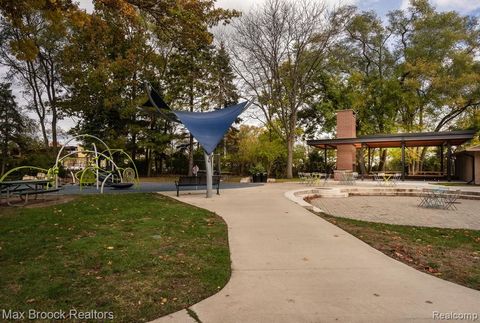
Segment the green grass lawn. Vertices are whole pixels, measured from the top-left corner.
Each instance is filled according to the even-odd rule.
[[[290,179],[286,178],[280,178],[275,180],[275,183],[283,183],[296,182],[300,182],[303,181],[299,178],[292,178]]]
[[[455,182],[431,182],[433,183],[428,183],[430,184],[444,186],[476,186],[480,186],[480,185],[472,184],[463,183]]]
[[[215,293],[226,284],[230,276],[230,260],[226,225],[221,218],[210,212],[183,204],[172,199],[152,194],[87,195],[67,204],[41,208],[0,208],[0,303],[3,309],[25,311],[32,308],[43,311],[54,311],[75,309],[79,311],[102,311],[113,312],[114,321],[136,322],[150,320],[187,307]]]
[[[389,256],[405,263],[417,269],[444,279],[475,289],[480,290],[480,231],[457,229],[449,229],[383,224],[336,217],[325,214],[318,214],[323,218],[336,225]]]

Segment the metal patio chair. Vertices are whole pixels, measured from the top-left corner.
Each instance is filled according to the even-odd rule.
[[[461,194],[461,190],[455,190],[457,191],[452,191],[445,194],[444,201],[444,207],[445,209],[449,209],[456,210],[457,209],[455,205],[456,202]]]

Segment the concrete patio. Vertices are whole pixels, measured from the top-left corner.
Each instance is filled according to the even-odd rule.
[[[301,189],[306,187],[296,182],[222,191],[220,196],[215,196],[211,199],[205,199],[204,194],[182,194],[177,200],[213,211],[223,217],[228,225],[232,264],[232,276],[228,284],[216,294],[190,308],[202,322],[402,322],[409,321],[424,322],[433,321],[435,313],[478,313],[480,308],[480,292],[448,282],[420,272],[392,259],[284,197],[285,191]],[[185,310],[157,319],[155,322],[196,322]],[[166,191],[164,194],[175,198],[174,193]]]
[[[418,207],[419,201],[419,197],[401,196],[353,196],[339,200],[338,198],[318,198],[311,201],[311,204],[317,207],[326,213],[331,215],[366,221],[392,224],[448,228],[462,228],[467,229],[480,230],[480,201],[463,199],[459,200],[455,203],[455,209],[448,209]]]

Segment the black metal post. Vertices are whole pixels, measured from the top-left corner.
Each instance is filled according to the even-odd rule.
[[[327,148],[328,147],[324,146],[324,168],[325,174],[328,174],[328,170],[327,167],[328,169],[327,156]]]
[[[363,182],[365,175],[365,165],[364,154],[364,150],[365,144],[362,143],[361,147],[361,151],[360,152],[362,164],[360,165],[360,169],[362,174],[361,175],[361,179]]]
[[[440,168],[442,176],[444,175],[444,154],[443,143],[440,147]]]
[[[368,148],[368,167],[367,172],[370,173],[371,171],[371,149],[369,145]]]
[[[402,163],[402,181],[405,181],[405,143],[406,142],[402,141],[401,161]]]
[[[452,159],[451,143],[449,142],[447,142],[447,181],[450,182],[451,180]]]

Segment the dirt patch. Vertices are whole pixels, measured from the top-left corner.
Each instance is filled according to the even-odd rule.
[[[25,208],[38,208],[56,205],[63,204],[74,200],[78,198],[78,196],[70,195],[61,195],[57,196],[52,196],[40,197],[37,199],[29,199],[29,201],[27,205],[23,206]],[[0,203],[0,207],[16,207],[15,205],[11,206],[8,206],[6,202],[3,199]],[[19,199],[19,202],[15,201],[12,203],[18,203],[18,202],[22,203]]]

